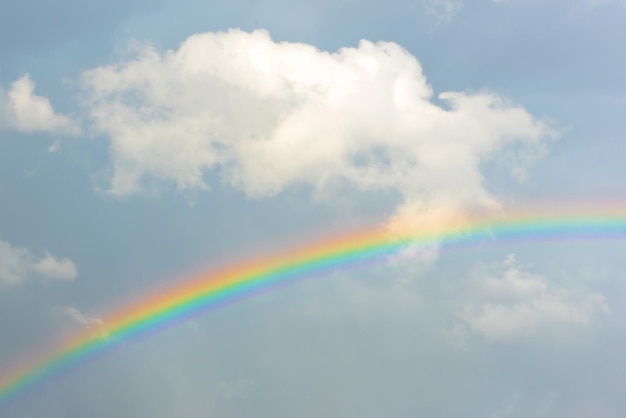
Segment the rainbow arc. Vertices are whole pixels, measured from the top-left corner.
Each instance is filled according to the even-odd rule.
[[[0,409],[45,382],[123,343],[145,337],[198,315],[253,296],[265,292],[306,279],[318,277],[338,269],[366,266],[382,260],[408,247],[428,247],[441,244],[444,254],[447,247],[471,248],[473,244],[486,240],[499,242],[525,240],[626,239],[626,207],[613,207],[609,209],[586,209],[578,211],[526,212],[504,217],[484,218],[461,222],[450,222],[446,225],[401,235],[390,235],[388,231],[379,227],[329,237],[271,257],[247,261],[197,276],[166,289],[143,297],[125,307],[112,312],[104,318],[104,329],[87,330],[46,349],[44,355],[22,364],[14,365],[7,373],[0,373]]]

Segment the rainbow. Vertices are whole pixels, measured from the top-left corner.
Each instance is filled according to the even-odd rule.
[[[444,250],[456,247],[469,247],[484,242],[591,239],[626,239],[626,208],[613,205],[609,210],[587,209],[576,211],[569,210],[547,211],[526,211],[515,215],[449,220],[440,225],[400,234],[390,234],[389,229],[378,227],[337,235],[272,256],[240,263],[197,276],[139,299],[105,316],[102,329],[86,330],[52,347],[46,347],[43,354],[21,364],[14,365],[10,371],[0,372],[0,409],[35,387],[111,349],[152,334],[206,312],[249,297],[308,278],[317,277],[340,269],[357,267],[383,260],[407,248],[427,248],[437,244]]]

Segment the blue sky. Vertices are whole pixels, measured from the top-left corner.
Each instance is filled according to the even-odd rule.
[[[626,4],[621,0],[529,1],[452,0],[305,2],[235,1],[216,6],[195,0],[115,1],[4,1],[0,26],[0,368],[62,334],[100,325],[100,317],[123,300],[189,274],[360,224],[423,225],[473,213],[501,213],[537,203],[602,202],[625,194],[626,71]],[[405,416],[459,417],[623,417],[623,329],[626,324],[623,243],[614,241],[493,246],[453,255],[436,249],[365,271],[339,273],[208,315],[116,352],[32,391],[2,415],[9,417],[354,417]]]

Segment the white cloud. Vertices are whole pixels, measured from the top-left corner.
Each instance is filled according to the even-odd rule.
[[[189,37],[178,49],[160,52],[148,45],[137,46],[128,60],[83,72],[83,82],[91,118],[98,130],[110,139],[113,170],[110,192],[116,195],[128,195],[171,181],[180,189],[208,189],[204,176],[209,170],[219,169],[224,179],[252,196],[271,196],[295,185],[311,185],[316,192],[348,186],[364,191],[391,190],[402,196],[405,204],[397,212],[436,212],[447,206],[459,213],[469,208],[497,208],[497,202],[485,187],[479,165],[506,149],[524,150],[541,146],[547,138],[555,138],[555,132],[522,108],[493,93],[446,92],[439,95],[446,108],[432,102],[433,93],[416,58],[395,43],[361,41],[357,48],[343,48],[332,54],[301,43],[274,42],[266,31],[244,32],[235,29],[224,33],[203,33]]]
[[[66,116],[56,113],[48,99],[34,94],[35,84],[27,73],[12,83],[9,90],[5,93],[0,90],[0,119],[4,119],[4,124],[13,129],[24,132],[43,132],[60,133],[74,135],[79,134],[79,129],[77,124]]]
[[[58,141],[54,141],[48,148],[48,152],[51,153],[55,153],[59,151],[60,147],[60,142]]]
[[[28,250],[24,248],[14,247],[10,243],[0,240],[0,283],[9,284],[17,284],[34,275],[46,279],[75,280],[77,273],[77,268],[74,262],[68,258],[58,259],[47,253],[43,258],[38,259]]]
[[[512,255],[504,262],[504,271],[500,277],[486,276],[475,279],[473,283],[475,301],[467,305],[459,317],[471,332],[483,335],[488,341],[515,341],[539,334],[558,335],[560,330],[575,327],[586,327],[599,315],[608,313],[608,308],[602,295],[568,290],[550,282],[541,276],[522,271]]]
[[[46,252],[46,256],[32,266],[34,270],[43,276],[67,280],[71,280],[75,279],[77,272],[76,266],[69,258],[65,258],[58,260]]]

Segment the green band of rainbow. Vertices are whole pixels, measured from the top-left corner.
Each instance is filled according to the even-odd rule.
[[[565,211],[550,214],[530,213],[503,218],[481,219],[472,221],[450,222],[444,227],[435,227],[415,233],[391,236],[385,229],[377,228],[336,236],[268,258],[249,261],[196,277],[141,299],[125,308],[114,311],[104,319],[105,329],[98,332],[86,331],[48,350],[34,361],[13,367],[11,372],[0,375],[0,408],[37,385],[121,344],[150,334],[211,309],[309,277],[315,277],[334,270],[379,261],[410,246],[419,248],[440,245],[444,249],[456,246],[467,246],[488,240],[499,242],[509,240],[550,240],[626,238],[626,209],[614,209],[577,212]]]

